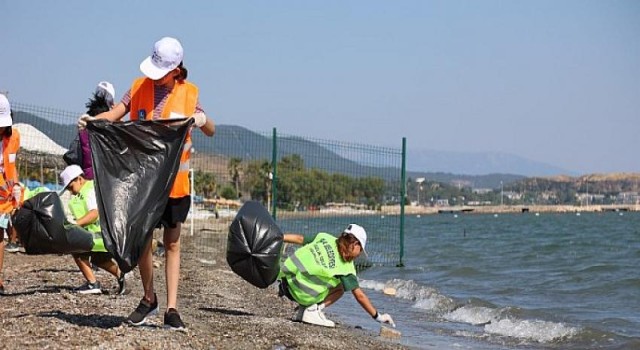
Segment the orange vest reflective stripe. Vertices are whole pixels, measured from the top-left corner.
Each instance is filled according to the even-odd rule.
[[[11,137],[2,137],[2,148],[3,166],[4,170],[0,179],[0,213],[7,213],[14,209],[14,201],[9,199],[12,198],[12,192],[14,185],[18,183],[18,175],[16,165],[17,157],[17,153],[20,146],[20,133],[16,128],[12,128],[12,133]]]
[[[169,119],[172,112],[187,117],[191,117],[195,112],[196,106],[198,99],[198,88],[193,84],[185,81],[183,82],[176,82],[163,108],[161,115],[154,119]],[[152,120],[154,111],[154,86],[153,81],[145,77],[134,80],[131,89],[130,116],[130,120],[138,120],[140,115],[144,115],[146,120]],[[170,198],[179,198],[184,197],[190,194],[189,163],[192,144],[191,137],[191,131],[189,131],[186,138],[181,157],[179,169],[170,194]]]

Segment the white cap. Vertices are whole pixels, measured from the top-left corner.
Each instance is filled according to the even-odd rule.
[[[1,94],[0,95],[0,127],[5,127],[12,126],[11,109],[10,104],[8,100],[5,95]]]
[[[140,65],[140,69],[144,75],[153,80],[158,80],[174,69],[179,66],[183,59],[183,47],[177,39],[169,37],[164,37],[155,43],[153,54],[145,59]]]
[[[67,189],[68,185],[75,179],[80,175],[84,175],[83,171],[81,167],[75,164],[67,166],[60,175],[60,179],[63,185],[63,188],[61,192],[62,192]]]
[[[111,101],[115,99],[115,90],[113,85],[109,82],[105,81],[100,81],[102,82],[99,82],[96,88],[96,93],[100,93],[104,91],[111,97]]]
[[[367,238],[367,234],[365,230],[362,226],[355,224],[350,224],[345,228],[344,233],[345,233],[354,235],[361,245],[363,250],[365,250],[365,247]]]

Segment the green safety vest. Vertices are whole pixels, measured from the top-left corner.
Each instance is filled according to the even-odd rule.
[[[31,198],[40,193],[51,191],[46,187],[41,186],[36,188],[30,191],[28,187],[25,187],[24,196],[24,200],[30,199]]]
[[[82,187],[79,193],[73,196],[70,200],[68,205],[72,215],[76,221],[77,220],[85,216],[89,212],[86,201],[87,196],[94,191],[94,182],[88,179]],[[93,234],[93,244],[92,252],[105,252],[107,251],[104,245],[104,242],[102,237],[99,219],[94,222],[83,227],[85,229]]]
[[[340,280],[337,276],[344,276],[357,273],[353,262],[347,262],[343,260],[339,253],[337,245],[337,238],[327,233],[318,233],[314,241],[296,250],[284,263],[280,272],[280,277],[286,279],[292,297],[301,305],[307,306],[321,302],[326,298],[330,290],[340,284]]]

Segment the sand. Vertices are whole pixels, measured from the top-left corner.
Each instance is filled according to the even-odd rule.
[[[295,304],[278,297],[275,288],[259,289],[244,281],[230,270],[224,259],[223,245],[211,254],[213,258],[206,263],[202,263],[195,252],[196,239],[183,234],[182,268],[178,307],[188,328],[186,332],[170,331],[162,328],[162,315],[166,301],[163,257],[156,257],[155,284],[160,304],[160,314],[152,318],[149,326],[133,327],[122,323],[129,314],[136,307],[142,295],[142,287],[137,268],[128,275],[129,294],[122,296],[113,295],[117,284],[115,278],[102,271],[96,274],[105,291],[104,295],[78,295],[72,290],[84,282],[71,257],[51,255],[32,256],[21,253],[5,253],[4,279],[7,295],[0,296],[0,349],[246,349],[391,349],[404,348],[395,340],[387,340],[352,325],[343,324],[327,311],[328,316],[338,322],[336,328],[331,329],[290,321]]]

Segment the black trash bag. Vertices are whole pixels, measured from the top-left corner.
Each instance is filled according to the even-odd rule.
[[[93,237],[91,233],[76,225],[72,225],[67,222],[62,204],[57,192],[42,192],[25,201],[22,206],[11,219],[27,254],[69,254],[90,252],[93,247]]]
[[[168,201],[170,192],[179,168],[181,154],[187,134],[193,123],[193,119],[171,120],[171,124],[161,121],[146,121],[113,123],[103,120],[99,120],[88,123],[96,195],[99,211],[101,228],[106,249],[113,255],[121,270],[126,273],[130,271],[136,266],[146,244],[151,239],[154,228],[158,225]]]
[[[227,254],[226,258],[229,265],[234,272],[256,287],[265,288],[272,284],[277,278],[280,268],[280,258],[284,235],[272,218],[266,208],[260,203],[256,201],[249,201],[243,205],[230,225],[227,243]]]
[[[73,164],[77,165],[82,166],[83,162],[83,156],[79,133],[75,137],[71,142],[68,147],[68,151],[64,153],[63,158],[67,165],[73,165]]]

